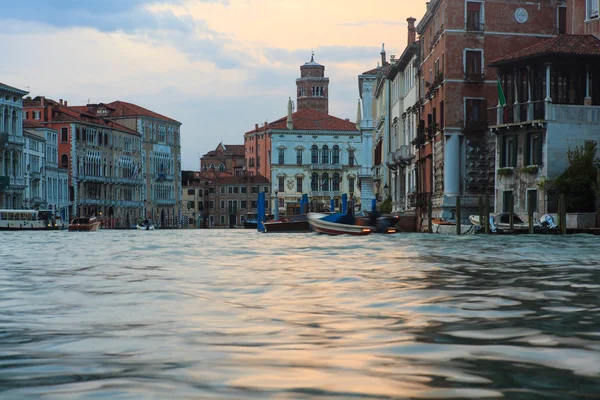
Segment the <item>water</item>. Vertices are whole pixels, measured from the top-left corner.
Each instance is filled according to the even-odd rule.
[[[91,399],[136,398],[165,399],[208,398],[212,399],[453,398],[561,399],[598,398],[600,391],[600,238],[588,236],[452,236],[416,234],[360,237],[330,237],[314,234],[261,234],[251,231],[184,231],[102,231],[95,233],[42,232],[0,233],[0,399]]]

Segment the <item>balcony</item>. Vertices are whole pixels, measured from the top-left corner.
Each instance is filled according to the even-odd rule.
[[[32,181],[36,181],[41,179],[41,175],[39,171],[31,171],[29,174]]]
[[[589,124],[600,124],[600,106],[594,106],[572,105],[546,103],[543,101],[537,101],[502,107],[495,107],[488,109],[488,116],[494,118],[490,120],[492,127],[497,127],[503,125],[517,125],[530,124],[538,122],[556,121]]]
[[[42,203],[42,198],[37,196],[33,197],[32,196],[31,202],[36,205],[38,205]]]
[[[23,188],[26,186],[26,182],[25,178],[20,178],[10,177],[10,182],[9,187]]]
[[[467,33],[475,33],[484,32],[485,28],[485,26],[483,23],[479,22],[472,21],[468,21],[466,25],[466,29]]]
[[[488,125],[487,121],[483,120],[467,120],[465,124],[464,132],[483,132],[487,130],[488,126]]]
[[[313,164],[315,163],[311,164],[311,169],[314,170],[342,170],[343,168],[342,164],[317,163]]]
[[[484,73],[481,71],[477,72],[465,72],[464,75],[464,80],[467,82],[480,83],[484,81],[485,77]]]
[[[158,181],[173,181],[174,179],[174,175],[172,174],[164,174],[160,173],[162,174],[158,174],[154,175],[156,176],[155,180]]]
[[[10,145],[11,143],[14,144],[21,145],[25,143],[25,141],[24,137],[15,135],[8,134],[8,139],[7,141]]]
[[[403,145],[394,152],[388,153],[388,160],[385,162],[390,169],[395,170],[399,167],[404,168],[409,165],[411,161],[414,157],[414,153],[412,151],[412,146],[408,145]]]
[[[153,202],[157,205],[174,205],[176,204],[176,200],[174,199],[157,199]]]

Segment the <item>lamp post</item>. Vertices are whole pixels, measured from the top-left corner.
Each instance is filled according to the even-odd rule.
[[[278,186],[274,186],[273,190],[275,194],[275,199],[274,216],[274,220],[279,220],[279,210],[278,193],[279,189]]]
[[[387,183],[384,186],[384,193],[385,199],[383,200],[386,200],[389,196],[389,187]]]

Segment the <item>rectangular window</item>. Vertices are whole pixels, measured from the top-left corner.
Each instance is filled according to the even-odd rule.
[[[68,143],[68,127],[62,127],[61,130],[61,143]]]
[[[256,200],[252,200],[251,203],[251,207],[252,209],[256,209],[257,207],[257,202]]]
[[[278,190],[281,194],[282,193],[285,191],[285,178],[283,177],[279,177],[278,180]]]
[[[285,150],[283,149],[278,149],[278,164],[283,165],[285,160]]]
[[[351,177],[349,177],[348,180],[348,189],[349,193],[354,193],[355,189],[354,190],[355,182],[355,178]]]
[[[252,186],[251,189],[251,193],[253,193],[254,194],[259,192],[259,187],[257,186]]]
[[[247,209],[247,202],[246,200],[242,200],[241,202],[240,200],[240,208],[244,210]]]
[[[195,202],[193,201],[188,201],[187,204],[187,208],[190,209],[194,209],[195,206]]]
[[[467,1],[467,18],[466,29],[469,31],[483,31],[482,15],[481,10],[481,3],[479,2]]]
[[[220,200],[220,208],[223,209],[225,208],[225,200]]]
[[[527,189],[527,209],[528,215],[530,211],[534,213],[538,212],[538,193],[537,189]]]
[[[465,50],[465,79],[478,80],[482,78],[482,51],[478,50]]]
[[[264,193],[269,193],[269,186],[264,186]]]
[[[500,149],[501,152],[500,157],[500,167],[516,167],[517,141],[516,136],[509,135],[511,136],[502,136],[502,145]]]
[[[256,167],[259,168],[260,166],[260,156],[257,156],[256,161]]]
[[[226,192],[226,188],[223,186],[220,187],[220,192],[221,194],[225,194]]]
[[[599,2],[600,0],[587,0],[587,19],[594,19],[599,17]]]
[[[283,197],[279,197],[281,198],[278,198],[278,205],[280,208],[285,207],[285,199]]]
[[[542,165],[542,140],[541,133],[528,133],[527,140],[525,156],[525,166],[534,165]]]
[[[354,150],[348,150],[348,154],[349,160],[348,165],[352,167],[353,165],[354,167],[355,163]]]
[[[220,218],[220,224],[223,225],[227,222],[224,221],[226,220],[224,215],[221,215]]]
[[[296,156],[297,160],[296,161],[297,165],[302,165],[302,149],[297,149],[296,152]]]
[[[228,187],[228,192],[229,194],[233,194],[233,187],[231,186]]]
[[[558,7],[557,18],[557,33],[560,34],[566,34],[567,29],[566,26],[567,12],[567,8],[565,7]]]
[[[237,213],[238,209],[237,207],[238,203],[237,200],[229,200],[228,203],[228,209],[227,207],[228,213],[233,214]]]
[[[212,200],[209,203],[209,207],[210,209],[214,209],[215,207],[215,202],[216,201]]]
[[[296,192],[302,193],[302,183],[303,181],[301,177],[297,177],[296,180]]]
[[[247,193],[247,187],[245,186],[241,186],[240,189],[240,193],[245,194]]]
[[[193,195],[191,196],[195,195],[195,189],[188,189],[187,192],[188,195]]]
[[[487,129],[487,116],[486,99],[466,99],[465,104],[466,111],[466,115],[465,128],[472,131],[479,131]]]

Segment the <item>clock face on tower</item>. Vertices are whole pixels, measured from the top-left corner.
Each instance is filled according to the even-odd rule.
[[[515,12],[514,17],[515,15],[515,20],[519,23],[525,23],[528,19],[528,11],[523,8],[518,8]]]

